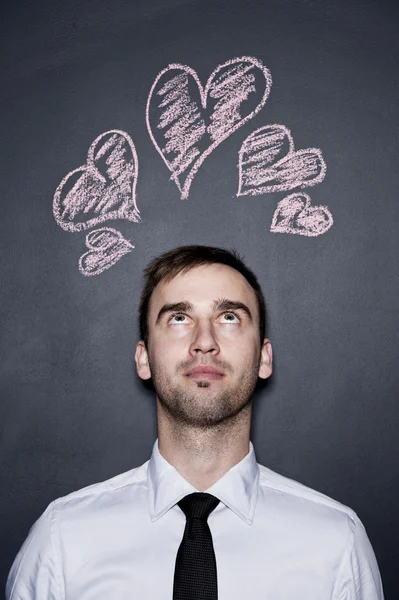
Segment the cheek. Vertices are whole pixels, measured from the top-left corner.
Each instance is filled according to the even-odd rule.
[[[235,363],[237,368],[247,369],[249,365],[257,362],[260,354],[260,345],[257,337],[255,336],[241,335],[233,332],[227,333],[226,331],[219,339],[221,346],[221,350]]]
[[[217,340],[221,343],[229,344],[236,348],[239,343],[240,348],[245,349],[250,352],[256,341],[255,336],[247,329],[242,328],[237,326],[232,325],[230,326],[220,326],[218,329],[217,327],[215,332]]]
[[[172,345],[180,340],[185,340],[191,336],[193,332],[191,328],[187,326],[181,325],[177,325],[175,326],[171,326],[162,331],[160,331],[157,340],[157,345]]]
[[[234,326],[221,326],[216,332],[217,337],[221,339],[221,340],[225,339],[226,340],[235,340],[244,338],[242,330],[238,327]]]
[[[172,365],[181,360],[182,353],[187,344],[181,341],[180,338],[172,337],[168,336],[163,338],[161,337],[154,340],[150,350],[150,361],[152,358],[152,364],[168,368],[168,365]]]

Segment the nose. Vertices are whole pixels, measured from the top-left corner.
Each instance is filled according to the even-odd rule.
[[[214,355],[218,354],[220,350],[212,325],[208,322],[199,322],[195,330],[194,336],[189,350],[191,355],[194,356],[200,352],[204,353],[211,353]]]

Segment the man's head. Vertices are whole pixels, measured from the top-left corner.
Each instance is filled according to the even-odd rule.
[[[258,317],[260,342],[262,343],[266,333],[266,307],[263,292],[254,273],[244,263],[235,250],[229,251],[221,248],[197,245],[183,246],[171,250],[154,259],[147,267],[144,272],[145,276],[145,284],[141,295],[139,309],[139,328],[141,338],[148,348],[149,335],[148,314],[152,294],[157,285],[162,282],[167,283],[173,279],[178,274],[206,264],[223,264],[231,267],[238,271],[247,281],[252,288],[256,298]]]
[[[235,252],[207,246],[184,246],[172,250],[153,260],[145,270],[146,282],[140,299],[139,322],[141,339],[136,348],[136,363],[139,376],[144,379],[152,378],[159,402],[167,413],[177,422],[198,427],[210,427],[236,415],[250,402],[258,377],[267,378],[271,374],[272,353],[270,341],[265,338],[266,311],[264,298],[256,277]],[[217,372],[205,373],[212,369]]]

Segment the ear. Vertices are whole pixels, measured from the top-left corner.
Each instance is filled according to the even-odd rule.
[[[261,350],[261,359],[258,376],[263,379],[267,379],[272,373],[272,362],[273,356],[271,343],[269,339],[265,338]]]
[[[136,367],[137,373],[141,379],[146,380],[151,378],[151,373],[148,359],[148,355],[146,347],[143,341],[141,339],[137,344],[135,353],[135,357]]]

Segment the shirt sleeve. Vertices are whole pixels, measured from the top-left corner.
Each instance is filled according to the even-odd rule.
[[[374,552],[364,527],[356,513],[353,513],[354,518],[350,519],[351,525],[351,530],[346,551],[343,558],[332,598],[332,600],[384,600],[382,583],[378,566]]]
[[[55,534],[55,518],[57,505],[55,500],[47,508],[31,528],[12,565],[6,584],[6,600],[63,600],[64,596],[58,548],[58,541]]]

